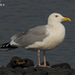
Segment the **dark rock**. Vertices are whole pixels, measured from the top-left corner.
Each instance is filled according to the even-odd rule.
[[[72,75],[73,71],[70,69],[60,69],[54,68],[56,69],[51,68],[47,68],[46,66],[46,68],[42,67],[30,67],[25,70],[25,74],[23,75]]]
[[[12,58],[9,63],[8,63],[6,67],[13,68],[13,69],[17,67],[25,68],[26,67],[34,66],[34,64],[32,60],[27,58],[23,59],[19,57],[16,56],[12,57]]]
[[[73,73],[68,69],[55,69],[57,68],[53,69],[52,73],[51,71],[47,72],[50,74],[48,75],[71,75]]]
[[[50,66],[49,62],[46,61],[46,65],[49,66]],[[42,62],[41,65],[44,65],[44,62]]]
[[[30,66],[32,67],[24,68],[26,74],[27,73],[32,73],[37,71],[36,67]]]
[[[27,67],[34,66],[34,62],[30,59],[29,58],[26,58],[22,60],[26,63],[23,64],[24,67]]]
[[[36,71],[38,72],[34,72],[25,74],[23,75],[43,75],[39,72],[41,71]]]
[[[8,68],[3,67],[5,68],[0,68],[0,75],[75,75],[75,70],[71,68],[55,68],[41,67],[37,67],[39,66],[35,67],[31,66],[31,67],[24,68],[18,67],[14,68],[16,69]]]
[[[0,68],[4,68],[4,66],[2,65],[0,65]]]
[[[34,67],[34,62],[32,60],[27,58],[23,59],[19,57],[16,57],[16,56],[12,58],[6,67],[5,67],[1,65],[0,66],[0,75],[75,75],[75,69],[72,69],[68,63],[64,63],[60,64],[52,65],[51,68],[47,67],[40,67],[38,66]],[[48,67],[49,66],[51,65],[47,62],[46,61]],[[40,64],[43,65],[43,62]]]
[[[0,75],[14,75],[13,71],[11,69],[5,68],[0,68]]]
[[[69,64],[67,63],[64,63],[60,64],[52,65],[51,68],[61,68],[66,69],[67,68],[71,68]]]
[[[12,58],[9,63],[8,63],[6,67],[13,68],[19,67],[19,66],[16,62],[22,61],[23,60],[19,57],[16,56],[12,57]]]
[[[22,68],[18,67],[13,70],[14,74],[19,75],[24,75],[25,74],[25,70]]]
[[[26,69],[25,70],[25,75],[48,75],[48,72],[44,70],[47,68],[37,67],[30,67]]]

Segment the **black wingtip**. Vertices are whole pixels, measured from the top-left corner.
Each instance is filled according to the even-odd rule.
[[[13,49],[18,48],[18,47],[10,45],[10,42],[6,43],[2,44],[1,43],[0,48],[5,50],[6,51]]]

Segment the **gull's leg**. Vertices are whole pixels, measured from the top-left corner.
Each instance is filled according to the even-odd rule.
[[[43,51],[43,52],[44,64],[45,68],[47,65],[46,64],[46,60],[45,51]]]
[[[42,67],[46,67],[46,62],[45,51],[43,53],[44,61],[44,65],[40,65],[40,50],[38,50],[38,66]]]
[[[46,63],[46,58],[45,51],[43,51],[43,55],[44,61],[44,65],[41,66],[45,67],[49,67],[50,69],[50,66],[47,66]]]
[[[38,66],[40,66],[40,50],[38,50]]]
[[[49,68],[51,67],[46,65],[46,60],[45,51],[43,51],[43,55],[44,61],[44,65],[40,65],[40,50],[38,50],[38,66],[41,67],[49,67]]]
[[[45,51],[43,51],[43,53],[44,63],[43,67],[49,67],[50,69],[50,66],[47,66],[46,63],[46,58]]]

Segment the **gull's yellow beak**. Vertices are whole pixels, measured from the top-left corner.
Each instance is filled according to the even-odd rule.
[[[71,19],[66,17],[62,18],[62,21],[71,21]]]

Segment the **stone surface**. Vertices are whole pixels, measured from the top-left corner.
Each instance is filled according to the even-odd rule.
[[[8,63],[6,67],[5,67],[2,65],[0,65],[0,75],[75,75],[75,69],[72,69],[70,65],[67,63],[56,64],[51,66],[51,68],[45,67],[37,67],[39,66],[34,67],[34,63],[31,59],[27,58],[23,59],[19,57],[15,56],[16,57],[12,57],[12,58],[9,63]],[[49,65],[49,63],[47,62],[48,67]],[[43,62],[42,63],[43,65]]]

